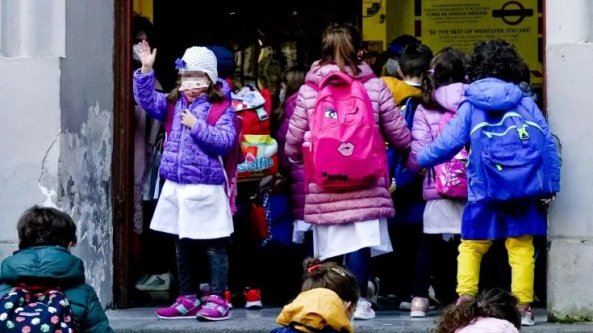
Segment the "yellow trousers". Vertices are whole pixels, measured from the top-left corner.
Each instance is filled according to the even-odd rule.
[[[518,304],[529,304],[533,302],[534,274],[534,268],[535,264],[533,238],[532,236],[523,236],[515,238],[507,238],[505,241],[505,246],[507,250],[512,273],[511,282],[511,292],[518,300]],[[461,240],[459,247],[457,281],[457,293],[460,295],[467,295],[475,297],[478,291],[478,287],[480,271],[480,266],[483,255],[487,252],[492,244],[492,240]]]

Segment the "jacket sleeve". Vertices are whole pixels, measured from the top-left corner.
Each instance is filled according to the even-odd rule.
[[[469,142],[470,136],[470,131],[472,112],[469,102],[462,104],[457,111],[456,116],[449,121],[434,142],[421,151],[417,153],[416,158],[420,167],[431,167],[447,161],[451,159]]]
[[[197,122],[191,129],[191,136],[198,144],[202,148],[209,153],[215,155],[225,155],[229,152],[235,141],[237,133],[235,125],[235,114],[231,106],[229,107],[219,119],[214,126],[209,125],[205,119],[198,118]]]
[[[407,161],[407,168],[416,173],[422,169],[418,163],[417,156],[419,152],[423,150],[426,146],[432,142],[433,138],[430,125],[426,116],[426,112],[422,105],[419,105],[414,115],[412,135],[411,151]]]
[[[402,114],[394,103],[393,96],[383,80],[378,80],[379,84],[379,121],[382,132],[389,144],[397,150],[401,152],[407,153],[411,142],[411,135],[404,118]]]
[[[309,124],[307,112],[307,105],[306,101],[307,97],[312,98],[310,97],[317,93],[309,86],[303,85],[300,89],[293,115],[290,119],[289,124],[289,128],[286,137],[285,153],[289,159],[295,162],[302,162],[302,145],[304,142],[304,135],[309,129]]]
[[[85,320],[82,324],[81,331],[87,333],[112,333],[114,332],[111,327],[110,328],[108,319],[103,309],[93,288],[89,286],[89,290],[88,297],[86,303],[88,306],[88,311]]]
[[[167,105],[166,94],[155,91],[155,82],[154,71],[143,74],[138,70],[134,72],[133,81],[133,90],[135,101],[139,105],[152,117],[163,122],[165,120],[167,111]]]
[[[554,193],[560,192],[560,179],[561,159],[559,153],[559,149],[557,145],[556,141],[551,132],[549,126],[542,113],[534,102],[530,100],[533,106],[532,111],[533,118],[537,124],[541,127],[544,133],[546,141],[546,151],[550,169],[550,177],[552,184],[552,189]]]

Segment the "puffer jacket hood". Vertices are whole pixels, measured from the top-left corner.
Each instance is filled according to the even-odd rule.
[[[15,252],[14,255],[7,258],[2,263],[0,274],[0,279],[6,283],[15,284],[19,281],[29,278],[42,279],[50,279],[58,281],[63,285],[62,287],[77,285],[85,282],[84,267],[82,260],[72,255],[67,249],[57,246],[44,246],[31,248]]]
[[[515,108],[520,102],[524,94],[522,90],[517,85],[494,78],[487,78],[473,82],[473,83],[468,86],[465,94],[468,100],[476,107],[483,110],[496,112],[505,111]]]
[[[292,325],[310,331],[306,328],[310,328],[316,332],[324,330],[328,326],[339,332],[353,333],[353,328],[346,314],[346,309],[342,300],[334,291],[324,288],[316,288],[300,293],[294,301],[284,307],[276,320],[277,323],[284,326]]]
[[[434,100],[442,107],[448,111],[455,113],[461,102],[465,99],[464,94],[467,86],[463,83],[454,83],[444,86],[440,87],[436,89],[433,95]]]
[[[310,82],[318,85],[323,77],[328,74],[334,72],[340,71],[339,66],[334,64],[329,64],[321,66],[317,60],[311,67],[310,71],[306,74],[305,82]],[[350,76],[361,79],[374,77],[374,73],[369,65],[363,62],[358,67],[361,71],[358,75],[354,75],[350,69],[351,68],[347,68],[347,72]]]

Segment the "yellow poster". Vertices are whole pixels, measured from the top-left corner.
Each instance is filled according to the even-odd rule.
[[[476,42],[489,39],[502,39],[512,44],[517,48],[532,72],[532,84],[541,84],[543,78],[542,71],[542,39],[539,27],[541,23],[541,8],[538,7],[539,0],[522,0],[518,1],[498,0],[479,1],[475,0],[415,0],[416,14],[415,30],[415,35],[436,52],[445,47],[451,46],[467,52],[471,52]]]

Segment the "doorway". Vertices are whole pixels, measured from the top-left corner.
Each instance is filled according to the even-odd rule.
[[[281,44],[289,41],[296,44],[293,63],[307,66],[319,55],[319,44],[322,30],[331,22],[352,22],[360,27],[362,2],[358,0],[292,0],[288,1],[260,0],[241,1],[235,0],[223,0],[215,2],[185,2],[182,9],[178,4],[163,0],[153,0],[150,4],[153,9],[153,23],[156,32],[153,45],[159,48],[154,70],[165,92],[175,87],[177,76],[174,63],[190,45],[223,45],[234,49],[238,58],[242,60],[235,72],[235,78],[241,85],[250,82],[262,83],[256,55],[249,58],[249,54],[259,54],[261,48],[279,49]],[[135,38],[132,34],[133,2],[125,0],[114,0],[115,12],[114,47],[114,143],[112,170],[114,253],[114,305],[120,309],[140,304],[133,291],[139,264],[139,255],[136,245],[140,238],[134,231],[134,131],[135,126],[134,105],[131,83],[133,69],[131,47]],[[265,82],[275,89],[275,82]],[[251,59],[252,67],[247,59]],[[289,66],[285,63],[279,66]]]

